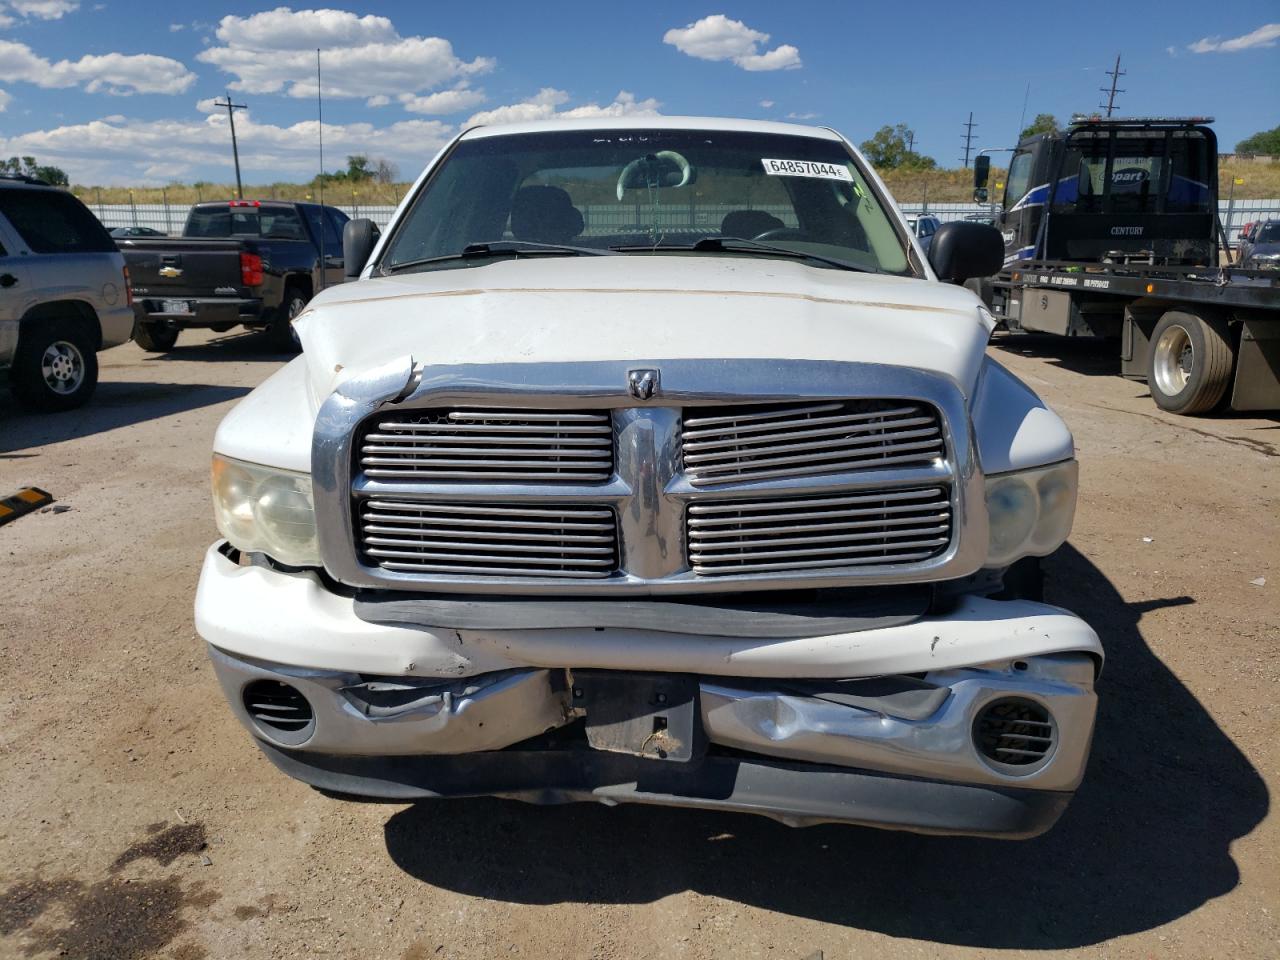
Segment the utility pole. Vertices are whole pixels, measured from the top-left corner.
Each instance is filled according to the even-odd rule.
[[[1099,88],[1101,92],[1108,94],[1106,106],[1099,104],[1099,109],[1106,109],[1106,117],[1111,118],[1113,111],[1117,94],[1124,93],[1125,90],[1117,88],[1118,78],[1128,72],[1120,70],[1121,55],[1117,54],[1115,65],[1111,71],[1105,71],[1105,74],[1111,77],[1111,83],[1109,88]]]
[[[227,108],[232,141],[238,199],[243,199],[243,193],[234,120],[234,111],[238,109],[247,109],[247,105],[233,103],[227,91],[225,98],[225,102],[221,100],[215,100],[214,105],[218,107],[223,107]]]
[[[973,113],[970,111],[967,122],[963,126],[967,129],[964,136],[965,148],[965,154],[963,158],[963,164],[966,169],[969,167],[972,144],[974,137],[973,130],[978,124],[973,121]]]

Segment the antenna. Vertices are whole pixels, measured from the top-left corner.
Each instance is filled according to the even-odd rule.
[[[1019,138],[1021,137],[1021,131],[1025,129],[1025,117],[1028,103],[1031,84],[1028,79],[1024,94],[1024,100],[1021,114],[1018,126]]]
[[[320,48],[316,49],[317,79],[318,134],[319,142],[319,162],[318,195],[319,204],[323,205],[324,201],[323,191],[324,185],[323,138],[323,121],[322,102]]]
[[[1111,71],[1105,71],[1105,74],[1112,78],[1110,87],[1099,88],[1101,92],[1108,94],[1106,106],[1099,104],[1099,108],[1106,110],[1106,117],[1111,118],[1117,94],[1124,93],[1125,90],[1117,88],[1117,83],[1120,76],[1124,76],[1128,72],[1120,70],[1121,55],[1117,54],[1115,65]]]
[[[970,110],[968,121],[962,125],[967,129],[964,136],[965,148],[965,154],[963,158],[963,163],[965,168],[969,167],[972,144],[974,137],[973,130],[978,124],[973,121],[973,114]]]
[[[237,199],[243,199],[243,193],[238,155],[238,149],[234,119],[234,111],[238,109],[247,109],[247,105],[233,103],[228,91],[225,96],[225,101],[215,100],[214,105],[218,107],[225,107],[228,112],[229,123],[232,142],[237,192]]]

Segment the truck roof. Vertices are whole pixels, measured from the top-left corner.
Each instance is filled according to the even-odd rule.
[[[652,130],[656,129],[734,131],[802,136],[831,140],[841,140],[839,134],[828,128],[781,122],[728,118],[669,116],[630,116],[622,117],[555,119],[479,126],[470,128],[462,134],[462,139],[471,139],[555,130]]]

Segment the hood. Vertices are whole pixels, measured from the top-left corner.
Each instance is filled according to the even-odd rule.
[[[405,274],[350,283],[328,289],[295,321],[317,399],[325,397],[344,378],[408,355],[425,365],[755,358],[854,361],[911,367],[949,376],[970,397],[993,322],[971,291],[937,282],[811,267],[798,262],[757,257],[623,255],[497,261],[480,266]]]

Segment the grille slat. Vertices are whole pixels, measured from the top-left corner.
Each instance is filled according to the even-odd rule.
[[[709,576],[916,562],[936,557],[951,541],[952,513],[946,489],[937,487],[918,490],[886,491],[849,496],[807,497],[694,504],[687,514],[688,558],[694,573]]]
[[[548,577],[577,579],[609,577],[618,567],[616,524],[612,510],[591,505],[527,504],[422,503],[381,499],[366,502],[360,513],[360,544],[366,559],[388,570],[469,576]]]
[[[685,411],[681,444],[684,467],[693,486],[838,473],[893,466],[930,465],[944,455],[942,425],[936,410],[927,404],[901,400],[845,400],[828,402],[691,409]]]
[[[613,472],[613,427],[608,411],[577,412],[463,409],[428,409],[409,416],[377,420],[363,434],[360,444],[360,468],[367,476],[408,480],[511,481],[530,483],[597,483],[607,481]]]

